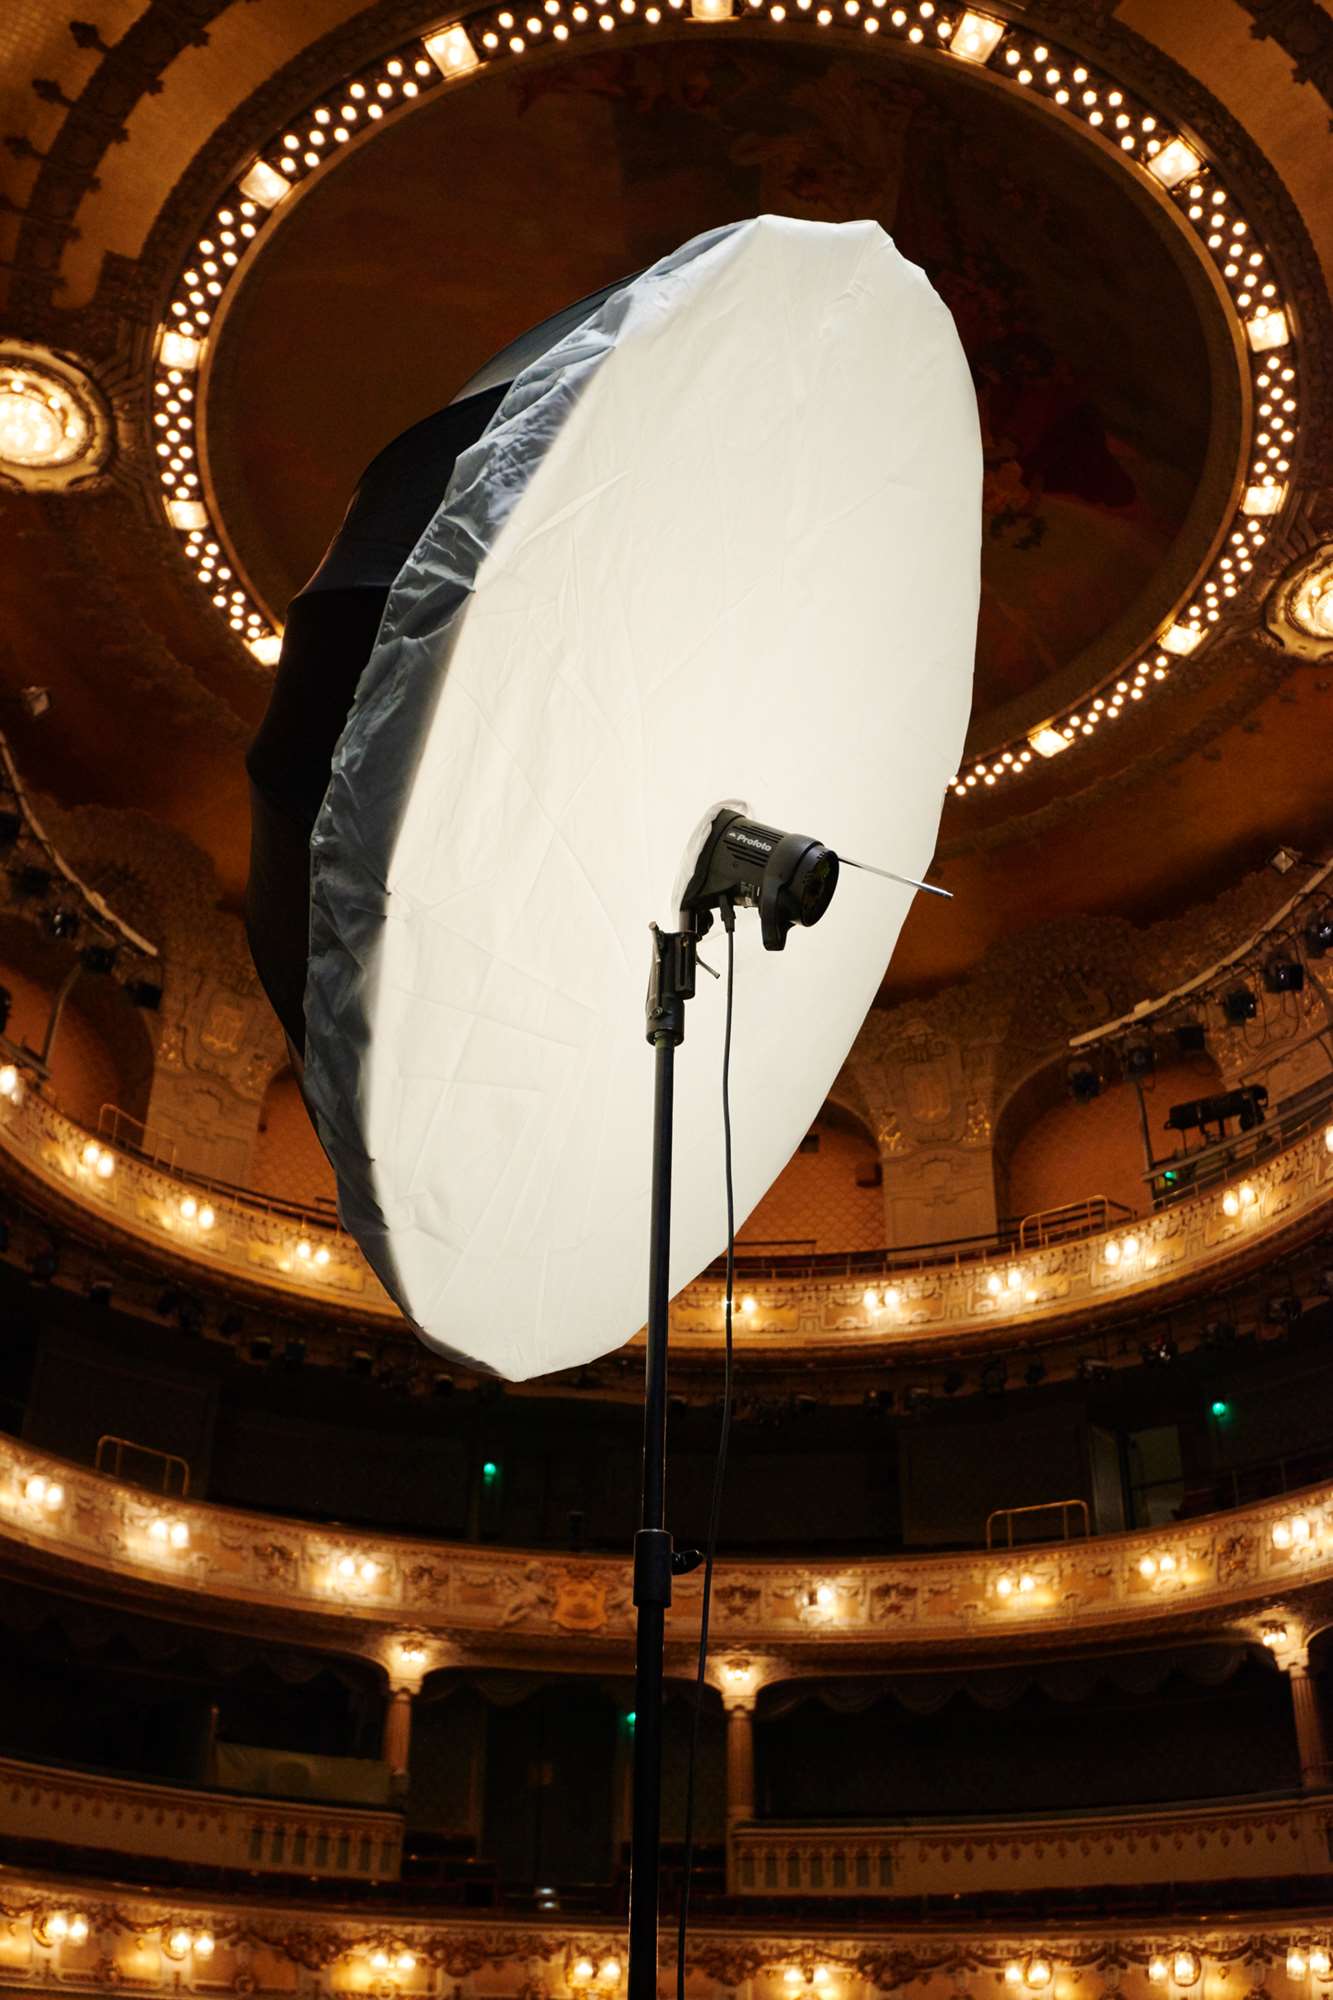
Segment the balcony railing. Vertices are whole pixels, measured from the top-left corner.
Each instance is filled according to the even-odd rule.
[[[323,1641],[384,1657],[404,1629],[458,1639],[477,1658],[520,1641],[569,1652],[592,1642],[628,1651],[634,1629],[628,1560],[374,1535],[144,1493],[0,1437],[0,1567],[111,1576],[177,1600],[181,1614],[196,1617],[209,1602],[269,1632],[323,1625]],[[1333,1486],[1262,1501],[1234,1512],[1098,1538],[1009,1549],[852,1561],[818,1559],[727,1560],[719,1567],[712,1613],[717,1649],[834,1661],[839,1654],[960,1657],[1034,1645],[1122,1643],[1178,1620],[1193,1632],[1242,1630],[1259,1640],[1262,1607],[1290,1603],[1333,1586]],[[668,1628],[668,1642],[688,1646],[697,1628],[701,1577],[679,1580]]]
[[[730,1837],[732,1890],[742,1897],[904,1898],[953,1896],[964,1886],[969,1897],[1082,1888],[1300,1877],[1333,1879],[1327,1824],[1331,1802],[1326,1796],[1291,1800],[1202,1803],[1196,1806],[889,1825],[750,1824],[734,1829]]]
[[[202,1867],[256,1874],[287,1874],[333,1881],[396,1881],[399,1875],[403,1830],[402,1816],[387,1812],[230,1796],[0,1759],[0,1838],[170,1860],[188,1868]]]
[[[1333,1190],[1333,1124],[1314,1126],[1307,1106],[1307,1130],[1233,1184],[1180,1199],[1139,1221],[1020,1248],[1016,1234],[876,1255],[759,1260],[741,1265],[740,1344],[781,1348],[916,1343],[939,1332],[976,1336],[1022,1324],[1076,1320],[1136,1301],[1152,1289],[1215,1280],[1268,1233],[1312,1225]],[[320,1214],[215,1183],[188,1180],[133,1152],[116,1151],[71,1123],[38,1090],[0,1096],[0,1146],[15,1176],[102,1219],[107,1231],[155,1246],[162,1258],[246,1287],[325,1300],[342,1316],[398,1322],[399,1315],[350,1240]],[[722,1333],[721,1286],[708,1272],[681,1292],[672,1304],[672,1337],[683,1347],[717,1345]]]

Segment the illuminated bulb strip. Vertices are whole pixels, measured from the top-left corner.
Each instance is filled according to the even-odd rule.
[[[244,168],[207,223],[178,278],[161,327],[153,388],[152,426],[165,514],[209,603],[263,667],[277,664],[282,635],[233,573],[201,487],[192,411],[194,388],[216,312],[244,257],[294,189],[325,170],[351,140],[483,67],[519,59],[548,40],[595,39],[624,23],[649,28],[686,14],[702,31],[737,14],[774,26],[805,16],[820,30],[877,34],[965,62],[1006,88],[1044,99],[1061,115],[1079,122],[1178,212],[1216,268],[1249,372],[1255,418],[1242,497],[1216,555],[1155,645],[1065,714],[1052,717],[1031,735],[993,749],[954,777],[950,789],[956,797],[979,796],[1102,731],[1168,678],[1174,660],[1196,652],[1248,588],[1271,521],[1285,506],[1298,444],[1299,405],[1292,319],[1266,249],[1198,146],[1107,73],[980,8],[943,13],[930,0],[908,7],[877,0],[670,0],[640,8],[640,0],[542,0],[540,13],[484,9],[437,28],[355,75],[297,117]]]

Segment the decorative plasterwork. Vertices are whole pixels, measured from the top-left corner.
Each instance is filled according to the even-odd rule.
[[[1087,140],[1166,208],[1207,269],[1240,362],[1239,401],[1255,416],[1246,456],[1204,571],[1141,655],[1024,738],[996,745],[958,773],[953,789],[962,798],[1014,777],[1039,758],[1059,755],[1127,712],[1253,598],[1256,564],[1286,503],[1297,458],[1299,412],[1294,316],[1274,259],[1201,139],[1106,69],[995,16],[997,34],[976,38],[966,9],[924,1],[910,9],[875,0],[816,6],[813,0],[750,0],[746,25],[772,32],[828,31],[937,62],[953,54],[996,87],[1040,104],[1052,117],[1079,127]],[[330,168],[343,148],[370,140],[379,126],[484,68],[506,65],[546,48],[601,48],[610,33],[685,26],[708,34],[733,14],[731,0],[687,21],[682,0],[639,8],[636,0],[544,1],[541,12],[524,17],[486,7],[467,14],[447,32],[413,39],[332,87],[243,163],[205,223],[177,277],[159,331],[150,425],[166,517],[178,532],[192,574],[218,614],[264,665],[277,661],[281,635],[242,577],[206,486],[197,389],[216,322],[248,262],[294,193]]]
[[[407,1633],[430,1662],[502,1650],[567,1652],[571,1646],[630,1655],[634,1624],[629,1561],[367,1535],[148,1494],[0,1438],[0,1561],[5,1567],[108,1582],[198,1620],[208,1607],[224,1623],[263,1618],[268,1629],[383,1660],[386,1642]],[[726,1560],[713,1589],[712,1636],[719,1658],[763,1659],[765,1680],[871,1658],[991,1656],[1053,1645],[1136,1643],[1162,1635],[1240,1634],[1257,1642],[1277,1609],[1305,1632],[1326,1623],[1321,1607],[1333,1583],[1333,1487],[1157,1530],[1011,1551],[850,1562]],[[685,1649],[697,1634],[701,1579],[678,1579],[667,1627],[669,1645]]]
[[[608,1996],[624,1992],[625,1936],[620,1928],[545,1917],[534,1921],[477,1921],[419,1918],[413,1913],[328,1913],[308,1905],[254,1905],[193,1897],[181,1902],[129,1892],[73,1891],[59,1880],[13,1875],[0,1886],[0,1914],[8,1923],[0,1949],[0,1989],[197,1994],[279,1992],[310,2000],[320,1994],[370,1993],[380,2000],[470,2000],[481,1995],[568,1996],[593,1990]],[[1073,1978],[1090,2000],[1143,2000],[1182,1988],[1174,1972],[1187,1972],[1186,1991],[1259,1992],[1271,1967],[1282,1977],[1289,1953],[1323,1949],[1327,1931],[1281,1914],[1240,1923],[1065,1927],[1054,1933],[978,1927],[951,1930],[861,1926],[854,1932],[738,1922],[692,1924],[686,1963],[695,2000],[729,2000],[742,1983],[753,2000],[787,2000],[803,1988],[829,2000],[860,2000],[909,1986],[925,2000],[957,2000],[966,1992],[1013,1990],[1031,2000],[1022,1973],[1040,1956],[1045,1972],[1039,1988],[1060,1993]],[[674,1943],[663,1927],[662,1968],[674,1975]],[[47,1929],[52,1915],[66,1918],[58,1939]]]
[[[936,1334],[984,1341],[993,1331],[1012,1341],[1015,1328],[1051,1328],[1222,1279],[1231,1267],[1318,1221],[1333,1187],[1332,1126],[1310,1134],[1237,1179],[1122,1228],[1019,1254],[979,1254],[952,1264],[886,1265],[880,1270],[747,1280],[739,1296],[737,1342],[751,1349],[904,1349]],[[79,1129],[34,1089],[5,1096],[0,1082],[0,1153],[7,1154],[12,1174],[78,1207],[101,1232],[153,1246],[163,1257],[240,1286],[333,1305],[368,1319],[396,1322],[399,1316],[350,1239],[319,1219],[174,1176]],[[672,1305],[672,1336],[683,1349],[717,1346],[722,1332],[722,1295],[716,1278],[703,1278],[682,1290]]]

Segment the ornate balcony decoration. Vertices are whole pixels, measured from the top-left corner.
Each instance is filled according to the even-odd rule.
[[[1007,1825],[996,1821],[892,1827],[741,1826],[730,1835],[735,1892],[758,1898],[949,1895],[957,1889],[963,1871],[970,1894],[1142,1884],[1168,1876],[1175,1883],[1333,1875],[1328,1836],[1331,1815],[1327,1802],[1301,1801],[1285,1805],[1223,1805],[1042,1817],[1027,1815]]]
[[[884,1271],[748,1278],[736,1319],[736,1342],[754,1353],[805,1350],[857,1353],[928,1347],[934,1336],[982,1344],[993,1334],[1012,1340],[1015,1328],[1056,1328],[1108,1316],[1153,1292],[1215,1282],[1254,1258],[1256,1249],[1313,1228],[1333,1192],[1332,1125],[1307,1134],[1242,1175],[1128,1225],[1024,1251]],[[36,1091],[7,1087],[0,1074],[0,1153],[10,1173],[49,1209],[71,1204],[106,1235],[156,1250],[163,1262],[244,1290],[326,1303],[342,1317],[397,1325],[399,1315],[351,1240],[319,1219],[279,1212],[272,1204],[186,1180],[83,1131]],[[672,1306],[672,1338],[681,1350],[706,1350],[722,1342],[722,1301],[718,1280],[706,1276],[683,1289]]]
[[[557,1916],[504,1921],[386,1919],[294,1907],[191,1901],[187,1908],[138,1893],[80,1893],[75,1907],[66,1884],[10,1875],[0,1891],[0,1915],[8,1921],[0,1957],[0,1992],[33,1989],[102,1994],[110,1987],[146,1994],[298,1993],[312,2000],[349,1992],[418,2000],[515,1992],[559,2000],[592,1990],[607,1996],[624,1992],[625,1935],[604,1924],[572,1924]],[[686,1964],[696,2000],[726,2000],[743,1983],[753,2000],[788,2000],[803,1989],[825,2000],[874,2000],[878,1993],[910,1987],[925,2000],[950,2000],[975,1986],[1062,1990],[1072,1978],[1111,2000],[1146,2000],[1164,1986],[1261,1992],[1266,1971],[1309,1962],[1327,1951],[1327,1925],[1296,1924],[1285,1914],[1241,1924],[1176,1925],[1158,1937],[1135,1926],[1071,1927],[1040,1938],[994,1929],[920,1930],[884,1929],[782,1931],[774,1925],[693,1925]],[[52,1932],[52,1915],[65,1916],[65,1927]],[[668,1967],[673,1942],[663,1937]]]
[[[0,1835],[256,1873],[287,1873],[333,1881],[393,1881],[400,1875],[402,1817],[388,1812],[238,1797],[40,1767],[0,1758]]]
[[[458,1640],[471,1660],[578,1651],[630,1654],[633,1624],[628,1561],[371,1536],[174,1499],[168,1503],[0,1436],[0,1568],[113,1576],[129,1594],[169,1599],[193,1619],[208,1602],[229,1619],[381,1658],[387,1641],[409,1629],[427,1655]],[[1149,1531],[993,1553],[973,1552],[837,1564],[779,1561],[725,1561],[714,1586],[713,1631],[717,1647],[778,1654],[789,1673],[822,1672],[869,1658],[987,1657],[1050,1645],[1129,1643],[1169,1633],[1236,1633],[1260,1641],[1266,1613],[1324,1597],[1333,1585],[1333,1486]],[[668,1641],[684,1650],[696,1632],[701,1582],[681,1578],[668,1624]]]

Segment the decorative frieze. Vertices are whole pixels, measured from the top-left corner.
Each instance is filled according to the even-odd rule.
[[[259,1619],[267,1632],[370,1655],[400,1684],[454,1657],[455,1641],[472,1660],[530,1654],[631,1653],[634,1621],[629,1560],[496,1549],[354,1533],[175,1499],[163,1501],[0,1436],[0,1566],[97,1574],[174,1603],[180,1614],[197,1619],[207,1603],[228,1623]],[[1333,1487],[1323,1487],[1219,1515],[1148,1531],[992,1553],[981,1551],[847,1563],[726,1560],[717,1571],[711,1627],[718,1654],[750,1665],[755,1682],[886,1658],[985,1657],[1044,1646],[1122,1642],[1206,1632],[1262,1638],[1265,1616],[1288,1618],[1291,1630],[1319,1629],[1317,1609],[1333,1591]],[[676,1581],[667,1643],[686,1649],[696,1635],[701,1582],[697,1575]],[[406,1644],[410,1671],[397,1663]]]

